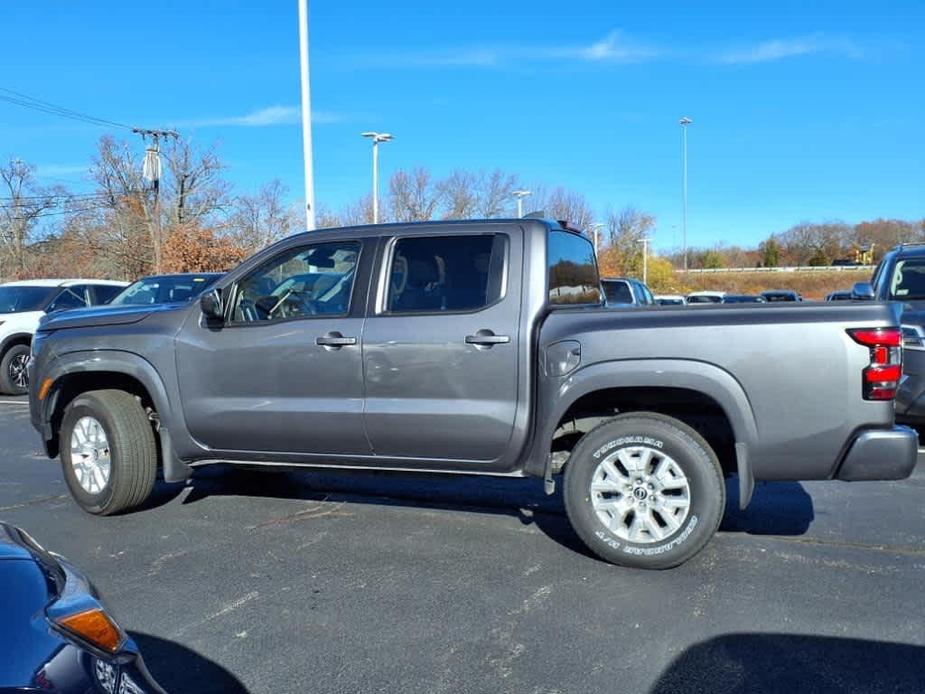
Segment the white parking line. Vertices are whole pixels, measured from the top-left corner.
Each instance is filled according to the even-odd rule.
[[[0,400],[0,404],[11,405],[18,405],[28,407],[29,403],[26,401],[14,401]]]

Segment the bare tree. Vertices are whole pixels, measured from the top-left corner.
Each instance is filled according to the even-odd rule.
[[[513,175],[504,173],[497,169],[488,174],[480,173],[478,184],[478,198],[477,211],[479,216],[483,218],[494,218],[500,216],[511,208],[512,195],[514,190],[518,188],[518,179]]]
[[[27,247],[31,236],[40,218],[45,213],[56,206],[55,191],[47,191],[37,185],[35,178],[35,167],[17,158],[11,158],[8,163],[0,166],[0,237],[0,278],[6,273],[25,273],[27,269]],[[9,270],[4,268],[3,257],[9,259]]]
[[[471,172],[460,170],[455,170],[437,185],[439,193],[443,200],[445,207],[443,219],[468,219],[476,216],[476,211],[479,207],[479,198],[477,190],[478,181]]]
[[[293,207],[285,202],[289,189],[278,180],[274,180],[261,188],[256,194],[239,196],[234,199],[232,206],[233,210],[227,224],[228,233],[238,244],[249,252],[254,252],[298,230],[303,230]]]
[[[587,229],[594,220],[594,213],[586,197],[580,193],[560,186],[547,193],[540,187],[534,187],[534,192],[532,196],[534,208],[543,211],[548,218],[565,221],[580,229]]]
[[[390,212],[393,220],[402,222],[423,221],[433,219],[439,207],[442,197],[439,189],[434,183],[429,171],[424,168],[416,168],[410,174],[403,170],[399,170],[394,173],[390,181]]]
[[[188,141],[175,139],[167,141],[162,149],[162,155],[166,161],[169,174],[166,198],[168,203],[165,207],[169,210],[168,219],[178,225],[184,225],[194,222],[201,222],[206,217],[222,209],[227,203],[229,185],[222,177],[222,173],[226,167],[220,160],[214,149],[197,150]]]
[[[158,269],[162,246],[161,225],[156,223],[153,191],[145,185],[140,164],[126,142],[118,142],[107,135],[100,139],[98,152],[91,169],[91,174],[97,186],[103,213],[96,218],[98,229],[97,240],[100,244],[114,251],[114,255],[134,268],[143,267],[143,272],[149,271],[151,267]]]

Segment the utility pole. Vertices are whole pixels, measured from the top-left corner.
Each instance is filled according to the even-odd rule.
[[[370,131],[361,133],[362,137],[371,139],[372,143],[372,193],[373,215],[373,223],[378,225],[379,190],[378,159],[378,144],[388,142],[394,139],[393,135],[389,133],[381,133]]]
[[[306,229],[310,231],[315,229],[315,210],[313,170],[313,154],[311,120],[310,80],[309,63],[308,0],[298,0],[299,26],[300,69],[301,89],[301,111],[303,138],[303,152],[306,224]]]
[[[683,199],[683,269],[686,273],[688,269],[687,234],[688,200],[688,177],[687,154],[687,126],[693,122],[691,118],[685,116],[678,121],[682,131],[682,167],[683,171],[682,175]]]
[[[512,194],[517,200],[517,214],[518,218],[523,218],[523,198],[529,196],[531,193],[531,191],[522,189],[513,191]]]
[[[177,131],[141,128],[133,128],[132,132],[140,135],[146,144],[150,141],[146,149],[142,174],[144,179],[151,181],[154,195],[154,200],[152,244],[154,255],[154,273],[160,273],[162,268],[162,223],[160,209],[160,183],[161,173],[160,150],[160,140],[171,138],[177,139],[179,135]]]

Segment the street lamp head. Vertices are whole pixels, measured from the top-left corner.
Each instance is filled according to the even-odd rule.
[[[680,119],[679,122],[680,125],[685,126],[690,124],[693,123],[692,119],[688,117],[685,116]]]
[[[531,191],[527,190],[516,190],[511,192],[514,197],[521,198],[531,195]]]
[[[363,137],[372,139],[374,143],[378,143],[391,141],[395,137],[390,133],[380,133],[373,131],[367,131],[361,133],[362,138]]]

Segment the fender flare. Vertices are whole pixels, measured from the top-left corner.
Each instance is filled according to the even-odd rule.
[[[52,378],[52,385],[41,409],[42,433],[46,442],[53,438],[51,419],[57,405],[57,399],[61,389],[57,387],[62,378],[72,374],[80,374],[96,372],[107,372],[121,374],[131,377],[141,383],[148,393],[158,414],[159,421],[158,434],[160,439],[164,479],[169,482],[187,479],[191,474],[188,466],[177,458],[169,432],[177,425],[162,378],[151,363],[134,353],[116,350],[74,351],[59,355],[46,373],[42,374],[42,379]]]
[[[549,452],[558,423],[572,405],[581,397],[595,391],[616,388],[651,387],[680,388],[699,392],[717,402],[727,416],[733,431],[740,488],[740,504],[747,505],[754,483],[748,452],[755,449],[759,436],[755,415],[745,390],[731,373],[713,364],[696,360],[674,359],[635,359],[600,362],[580,369],[562,380],[556,390],[540,400],[538,434],[525,468],[528,473],[543,475],[547,480],[551,480],[551,459]]]

